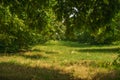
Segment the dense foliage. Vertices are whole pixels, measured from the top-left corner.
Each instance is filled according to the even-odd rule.
[[[119,11],[120,7],[120,1],[118,0],[58,0],[58,4],[56,5],[57,7],[55,11],[58,17],[58,19],[63,21],[64,19],[64,24],[65,24],[67,28],[66,31],[66,36],[70,39],[72,39],[76,37],[76,31],[78,31],[77,34],[81,36],[81,34],[83,34],[82,36],[89,36],[87,35],[92,36],[90,37],[95,39],[93,39],[95,43],[104,43],[106,39],[110,38],[112,36],[107,36],[113,29],[113,25],[112,27],[110,23],[112,22],[113,17],[115,17],[115,14]],[[105,35],[105,37],[101,37],[104,35]]]
[[[37,1],[31,0],[26,1],[28,0],[17,1],[19,0],[1,0],[0,3],[0,46],[1,50],[6,51],[4,52],[9,51],[15,51],[19,49],[26,48],[33,42],[35,43],[35,39],[33,39],[39,36],[40,37],[39,33],[38,35],[37,32],[38,31],[42,31],[43,27],[47,24],[46,21],[47,21],[45,17],[46,15],[44,11],[43,10],[43,4],[45,4],[43,0],[42,4],[40,0]]]
[[[5,52],[12,52],[27,48],[31,45],[36,43],[40,43],[46,41],[50,39],[67,40],[76,40],[80,42],[86,42],[103,44],[107,43],[111,43],[112,41],[119,40],[120,26],[119,27],[120,21],[120,17],[119,19],[120,13],[119,14],[120,5],[120,1],[118,0],[0,0],[0,51]]]

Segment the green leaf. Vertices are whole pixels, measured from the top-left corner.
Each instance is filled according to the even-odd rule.
[[[107,0],[103,0],[105,4],[109,5],[109,1]]]

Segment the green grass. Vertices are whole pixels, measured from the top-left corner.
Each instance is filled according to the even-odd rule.
[[[112,63],[120,53],[120,46],[118,45],[108,45],[100,46],[85,44],[80,44],[76,42],[72,42],[66,41],[67,42],[61,41],[49,41],[45,43],[45,44],[33,46],[30,51],[25,52],[21,52],[14,54],[1,54],[0,57],[0,80],[120,80],[120,68],[118,65],[117,67],[112,64]]]

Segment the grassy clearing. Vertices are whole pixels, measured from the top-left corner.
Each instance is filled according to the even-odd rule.
[[[98,46],[85,44],[81,44],[74,42],[54,41],[50,41],[45,44],[41,45],[37,45],[31,48],[31,50],[26,52],[22,52],[14,54],[1,54],[0,57],[0,80],[120,80],[120,67],[116,66],[118,67],[112,65],[113,60],[117,57],[118,54],[120,54],[120,49],[119,45],[110,45]]]

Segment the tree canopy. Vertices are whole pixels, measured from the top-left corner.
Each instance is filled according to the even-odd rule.
[[[99,29],[104,27],[108,25],[108,24],[112,22],[112,20],[116,13],[118,13],[118,12],[120,8],[120,1],[118,0],[58,0],[58,4],[56,4],[56,8],[55,11],[58,17],[58,19],[63,21],[63,19],[65,24],[67,28],[67,30],[66,35],[69,36],[73,35],[73,32],[77,30],[82,28],[82,31],[84,28],[90,30],[90,32],[94,33],[95,36],[97,34]]]
[[[46,41],[50,39],[69,40],[76,40],[82,42],[82,41],[94,43],[100,43],[111,42],[115,40],[120,40],[118,39],[120,31],[120,25],[119,27],[120,21],[120,17],[119,19],[120,13],[120,0],[0,0],[0,45],[1,51],[14,51],[25,48],[28,48],[28,46],[36,43],[40,43]],[[88,40],[85,39],[88,38]]]

